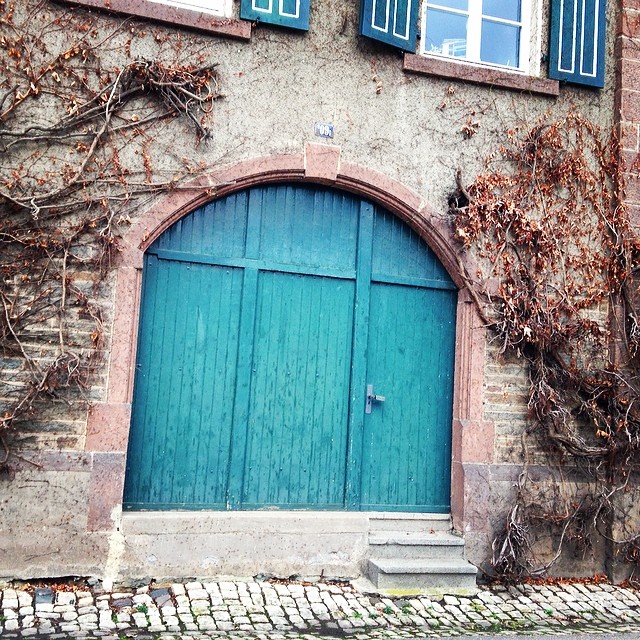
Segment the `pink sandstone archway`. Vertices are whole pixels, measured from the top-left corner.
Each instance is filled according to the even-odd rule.
[[[459,271],[459,260],[466,260],[452,239],[449,225],[419,195],[399,182],[371,169],[342,161],[340,147],[307,143],[303,153],[260,158],[245,161],[214,171],[163,197],[136,220],[124,237],[118,260],[106,402],[94,405],[88,420],[85,450],[91,453],[93,461],[89,491],[88,531],[108,531],[114,528],[113,514],[121,507],[132,397],[143,255],[147,247],[177,220],[209,201],[255,185],[279,182],[308,182],[332,186],[376,202],[402,219],[422,236],[444,265],[459,289],[457,315],[452,450],[452,514],[454,525],[460,531],[479,531],[485,527],[467,506],[475,491],[472,480],[465,477],[465,467],[488,464],[493,462],[494,424],[483,420],[482,405],[485,353],[485,330]],[[471,265],[465,264],[470,273],[476,272]]]

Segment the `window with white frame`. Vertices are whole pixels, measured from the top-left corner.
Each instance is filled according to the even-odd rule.
[[[419,53],[421,57],[437,57],[467,62],[535,76],[539,74],[541,35],[540,25],[548,20],[550,26],[548,60],[548,74],[551,79],[577,84],[598,87],[604,87],[605,52],[607,17],[606,0],[361,0],[360,34],[385,43],[411,54]]]
[[[508,77],[501,85],[523,88],[522,77],[539,77],[542,39],[541,25],[549,23],[547,69],[549,78],[558,81],[600,88],[605,85],[605,53],[607,22],[607,0],[360,0],[360,34],[406,52],[404,69],[433,75],[434,67],[442,75],[469,79],[468,72],[474,65],[488,67],[494,83],[497,78]],[[233,16],[232,0],[111,0],[67,0],[72,3],[92,7],[104,5],[109,10],[153,19],[149,6],[157,3],[196,11],[162,13],[158,19],[248,39],[251,31],[237,28],[241,21],[220,19],[217,26],[204,26],[196,12],[227,18]],[[240,0],[240,19],[308,31],[311,0]],[[448,64],[447,60],[471,63],[467,65]],[[447,74],[443,67],[454,69]]]
[[[422,23],[422,34],[420,52],[426,55],[434,55],[507,68],[527,72],[529,59],[530,19],[530,0],[423,0]]]

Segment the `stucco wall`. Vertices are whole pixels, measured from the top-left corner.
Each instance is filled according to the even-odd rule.
[[[134,58],[160,59],[166,63],[197,61],[198,66],[217,62],[223,100],[215,103],[211,138],[197,146],[181,121],[166,122],[149,151],[155,165],[170,173],[188,161],[218,171],[260,158],[299,157],[304,165],[305,144],[326,143],[314,135],[315,122],[333,123],[336,135],[329,143],[338,148],[329,163],[339,175],[345,165],[364,168],[400,185],[414,198],[413,211],[429,211],[429,224],[446,226],[447,195],[455,188],[455,174],[460,168],[464,182],[471,182],[482,168],[483,159],[503,141],[507,131],[531,126],[576,111],[606,129],[613,128],[615,79],[613,53],[616,28],[616,3],[609,2],[606,88],[598,90],[561,86],[557,97],[404,72],[402,53],[357,36],[358,8],[353,3],[325,0],[312,3],[310,32],[300,33],[255,24],[249,41],[146,22],[134,31],[124,28],[98,48],[104,66],[121,67]],[[121,271],[115,276],[117,264],[97,296],[104,311],[105,344],[100,367],[85,398],[50,406],[22,446],[23,458],[13,460],[14,474],[0,480],[0,577],[103,573],[116,533],[126,434],[111,431],[110,422],[120,410],[119,423],[127,422],[130,394],[112,351],[114,330],[120,342],[135,334],[138,276]],[[468,433],[491,432],[492,438],[483,441],[481,456],[461,461],[460,474],[453,486],[464,505],[456,522],[468,539],[468,558],[480,565],[487,563],[493,533],[511,497],[521,468],[520,433],[526,422],[526,373],[519,362],[504,360],[482,342],[474,348],[482,355],[481,370],[471,383],[469,370],[456,372],[479,410]],[[96,41],[122,23],[122,18],[96,13]],[[602,571],[605,561],[600,555],[579,568],[579,572]],[[123,335],[117,314],[127,315],[131,330]],[[1,369],[4,379],[16,376],[12,360]],[[68,7],[47,5],[48,19]],[[171,205],[164,202],[157,218],[169,217]],[[140,163],[123,149],[122,162]],[[481,335],[477,321],[467,340]],[[86,402],[96,405],[87,423]],[[465,135],[462,128],[472,123],[475,134]],[[64,51],[65,39],[60,34],[57,46]],[[158,204],[147,207],[150,221]],[[466,425],[461,423],[459,436],[464,440]],[[82,319],[78,320],[78,335],[83,335]],[[134,343],[119,348],[135,350]]]

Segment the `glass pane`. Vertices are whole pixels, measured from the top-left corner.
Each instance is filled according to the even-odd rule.
[[[508,25],[493,22],[486,20],[482,20],[481,47],[481,61],[489,63],[498,64],[516,68],[519,67],[519,50],[520,28]]]
[[[519,22],[521,18],[521,4],[520,0],[484,0],[483,5],[483,15],[505,19]]]
[[[467,17],[433,9],[428,9],[426,20],[425,53],[437,53],[453,57],[466,57],[467,49]]]
[[[428,5],[431,6],[438,5],[436,6],[468,11],[468,4],[469,0],[433,0],[428,2]]]

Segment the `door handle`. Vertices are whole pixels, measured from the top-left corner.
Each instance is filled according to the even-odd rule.
[[[381,395],[377,395],[373,393],[373,385],[368,383],[366,390],[366,396],[365,413],[369,415],[372,411],[373,402],[384,402],[386,398]]]

